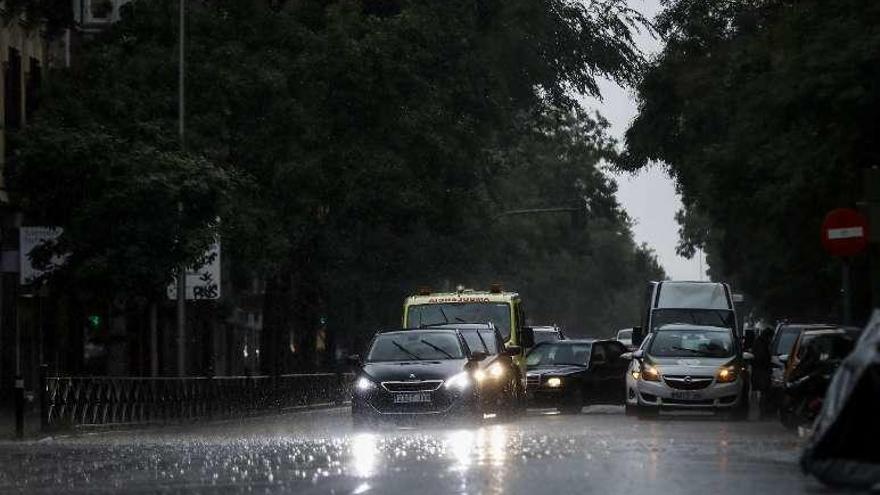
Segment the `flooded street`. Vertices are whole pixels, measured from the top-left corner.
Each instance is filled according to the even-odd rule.
[[[796,463],[800,441],[776,422],[725,422],[710,416],[665,416],[649,422],[626,417],[620,407],[594,407],[574,417],[537,410],[518,420],[499,422],[488,420],[482,425],[451,424],[385,425],[369,429],[352,429],[347,408],[321,410],[273,417],[152,431],[92,433],[25,443],[4,443],[0,449],[0,493],[70,493],[121,492],[129,493],[195,491],[217,493],[335,493],[340,494],[433,493],[626,493],[647,488],[659,493],[794,493],[821,490],[816,482],[801,475]]]

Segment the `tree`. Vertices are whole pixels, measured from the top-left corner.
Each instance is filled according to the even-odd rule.
[[[631,258],[650,255],[633,247],[624,218],[610,199],[614,186],[596,170],[599,158],[610,152],[594,121],[577,115],[574,92],[598,93],[595,77],[606,76],[624,83],[633,81],[642,59],[630,36],[642,20],[620,0],[577,2],[568,0],[467,2],[362,1],[298,2],[220,0],[192,3],[188,19],[187,154],[171,154],[172,162],[192,165],[181,173],[203,167],[214,178],[206,187],[205,219],[221,210],[224,249],[238,271],[266,280],[261,356],[263,372],[315,365],[310,355],[300,360],[289,352],[292,335],[297,349],[313,349],[315,331],[323,319],[335,333],[364,333],[399,320],[402,297],[421,281],[463,279],[481,267],[502,265],[490,242],[497,241],[492,212],[517,201],[496,194],[512,176],[518,184],[509,190],[527,201],[562,185],[551,175],[565,171],[564,180],[583,177],[583,189],[564,192],[594,199],[597,212],[608,210],[608,257],[620,249]],[[131,142],[147,145],[146,157],[173,144],[160,130],[170,128],[176,114],[175,70],[176,0],[127,3],[121,21],[86,46],[75,70],[61,78],[80,90],[69,97],[50,92],[43,131],[49,136],[68,128],[59,116],[76,115],[69,128],[99,129],[122,140],[90,150],[121,166],[137,148]],[[47,188],[34,180],[22,180],[30,209],[74,226],[52,198],[68,194],[60,183]],[[66,209],[83,215],[82,232],[101,230],[87,206],[113,192],[105,188]],[[50,174],[59,162],[25,155],[21,159],[22,178]],[[143,217],[133,223],[133,230],[150,234],[156,226]],[[531,175],[548,184],[540,192],[528,189]],[[40,144],[36,129],[24,137],[36,151]],[[174,186],[164,196],[177,197]]]
[[[877,163],[878,149],[874,117],[879,101],[872,87],[877,70],[872,61],[880,49],[880,38],[872,27],[880,14],[877,5],[866,2],[711,1],[672,0],[657,20],[657,28],[668,44],[644,74],[638,88],[641,111],[627,133],[627,153],[620,166],[632,171],[656,160],[665,163],[683,197],[684,209],[679,215],[682,254],[692,255],[696,248],[706,249],[712,277],[732,281],[759,302],[763,310],[772,315],[829,318],[836,313],[839,268],[819,247],[819,227],[825,212],[835,207],[855,205],[861,196],[860,169]]]

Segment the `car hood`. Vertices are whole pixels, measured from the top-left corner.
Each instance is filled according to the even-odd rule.
[[[363,366],[363,372],[376,381],[411,381],[434,380],[445,380],[465,369],[467,359],[458,359],[456,360],[418,361],[367,363]]]
[[[650,363],[659,368],[661,374],[670,375],[714,376],[717,369],[721,366],[733,363],[737,357],[716,358],[700,357],[661,357],[647,356]]]
[[[532,376],[541,376],[545,375],[558,376],[565,376],[586,371],[588,367],[577,365],[545,365],[541,366],[527,367],[527,375]]]

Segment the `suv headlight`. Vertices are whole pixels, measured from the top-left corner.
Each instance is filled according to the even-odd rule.
[[[656,367],[650,364],[646,363],[642,363],[640,376],[642,380],[647,381],[659,382],[661,378],[660,370]]]
[[[730,365],[728,366],[723,366],[719,367],[717,371],[715,376],[718,383],[728,383],[736,381],[739,375],[739,369],[734,365]]]
[[[355,385],[355,390],[362,392],[366,392],[375,388],[376,384],[368,378],[361,376],[356,380]]]
[[[444,385],[446,389],[453,389],[457,390],[462,391],[466,390],[471,384],[471,378],[467,372],[462,372],[457,374],[446,380]]]

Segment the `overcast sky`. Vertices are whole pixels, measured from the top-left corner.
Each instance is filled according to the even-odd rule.
[[[622,174],[615,175],[619,188],[617,198],[635,222],[634,232],[637,243],[646,243],[654,249],[668,276],[673,279],[701,280],[701,263],[699,255],[690,260],[677,256],[674,250],[678,240],[678,226],[673,217],[680,207],[680,201],[675,192],[674,184],[658,164],[634,176]],[[611,133],[622,142],[623,134],[637,112],[637,105],[631,91],[622,88],[611,82],[605,81],[601,84],[603,101],[586,100],[587,108],[597,108],[612,125]],[[660,9],[660,0],[629,0],[630,6],[652,19]],[[640,46],[648,55],[658,52],[662,44],[645,32],[638,38]]]

